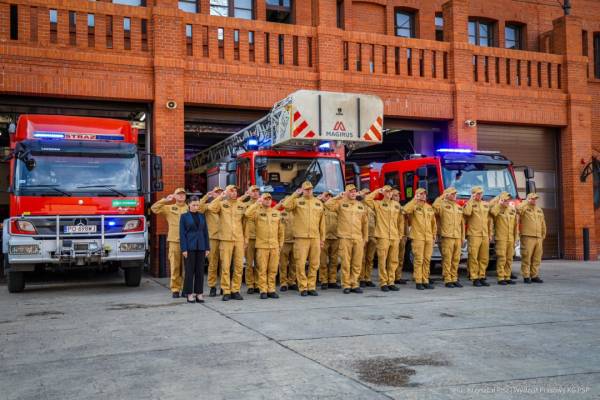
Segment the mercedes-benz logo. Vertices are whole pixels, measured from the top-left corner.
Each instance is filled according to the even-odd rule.
[[[83,218],[78,218],[74,220],[74,225],[79,226],[86,226],[87,224],[87,220]]]

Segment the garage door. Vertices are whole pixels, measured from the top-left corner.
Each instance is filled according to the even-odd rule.
[[[560,254],[560,215],[558,207],[559,203],[558,194],[559,178],[557,161],[558,157],[558,131],[555,129],[535,127],[525,127],[479,124],[478,129],[478,149],[483,150],[495,150],[499,151],[513,161],[516,172],[518,190],[521,197],[525,197],[525,179],[523,171],[525,166],[529,166],[535,168],[535,180],[537,191],[540,195],[540,204],[545,213],[548,231],[547,237],[544,246],[544,258],[558,258]]]

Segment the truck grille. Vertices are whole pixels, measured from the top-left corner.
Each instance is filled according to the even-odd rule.
[[[88,251],[88,243],[74,243],[74,245],[73,246],[75,251]]]

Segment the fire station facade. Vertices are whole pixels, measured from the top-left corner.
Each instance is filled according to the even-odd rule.
[[[596,210],[599,178],[593,161],[600,150],[600,2],[596,0],[573,0],[569,16],[555,0],[516,1],[456,0],[147,0],[0,0],[0,114],[53,113],[131,118],[142,112],[149,116],[143,135],[145,146],[163,157],[165,194],[185,184],[185,161],[196,151],[262,116],[273,104],[298,88],[369,93],[382,97],[385,107],[385,128],[394,135],[409,135],[415,151],[428,152],[438,144],[500,151],[515,163],[520,193],[524,191],[523,166],[535,167],[537,188],[542,197],[550,231],[547,256],[574,259],[584,258],[584,230],[590,231],[590,258],[596,259],[600,245],[600,210]],[[152,219],[155,235],[167,231],[163,221]]]

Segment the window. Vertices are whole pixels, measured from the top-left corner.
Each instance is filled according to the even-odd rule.
[[[210,0],[210,15],[222,16],[226,16],[244,19],[253,19],[254,15],[253,0]]]
[[[179,9],[183,11],[193,13],[197,13],[198,11],[197,1],[195,0],[179,0],[178,5],[179,5]]]
[[[600,79],[600,32],[595,32],[594,35],[593,40],[594,62],[594,76],[596,79]]]
[[[436,13],[435,18],[435,37],[437,41],[444,41],[443,24],[444,26],[443,14],[441,13]]]
[[[57,10],[53,9],[49,10],[50,32],[50,42],[52,43],[56,43],[57,41],[57,23],[58,17]]]
[[[106,47],[109,48],[113,48],[113,17],[107,14],[106,19]]]
[[[440,196],[439,183],[439,177],[437,169],[437,166],[433,165],[427,165],[427,197],[429,202],[433,202],[436,198]]]
[[[124,49],[126,50],[130,50],[131,48],[131,19],[128,17],[124,17],[123,20],[124,40]]]
[[[505,25],[505,48],[510,49],[523,49],[523,30],[522,26],[517,25],[513,24]]]
[[[414,196],[414,191],[413,186],[414,188],[415,172],[413,171],[408,171],[403,174],[404,194],[405,200],[406,202],[411,201]]]
[[[341,29],[345,29],[345,25],[344,16],[345,16],[344,9],[344,0],[337,0],[336,5],[336,20],[337,28]]]
[[[187,55],[189,56],[193,55],[193,28],[191,24],[186,24],[185,28],[186,38],[186,43]]]
[[[115,4],[127,5],[134,6],[146,6],[146,0],[112,0],[112,3]]]
[[[487,47],[493,46],[493,23],[479,20],[470,20],[468,23],[468,27],[469,43],[472,44]]]
[[[10,39],[13,40],[18,40],[18,6],[13,4],[14,5],[10,5]]]
[[[404,37],[408,38],[412,38],[416,37],[415,32],[415,13],[413,12],[401,10],[397,10],[395,18],[395,30],[396,36]]]
[[[141,19],[141,39],[142,51],[148,51],[148,35],[147,22],[149,22],[145,19]]]
[[[392,171],[394,172],[389,172],[384,174],[384,179],[385,185],[389,185],[393,188],[399,188],[399,173],[396,171]]]
[[[292,12],[292,0],[266,0],[266,15],[267,21],[271,22],[286,23],[293,23]]]
[[[582,30],[582,55],[584,56],[588,56],[588,33],[586,30]]]
[[[93,14],[88,14],[87,17],[88,37],[88,47],[92,47],[91,48],[95,47],[95,15]]]
[[[76,12],[72,11],[69,11],[69,41],[70,45],[76,45],[76,27],[77,19]]]

